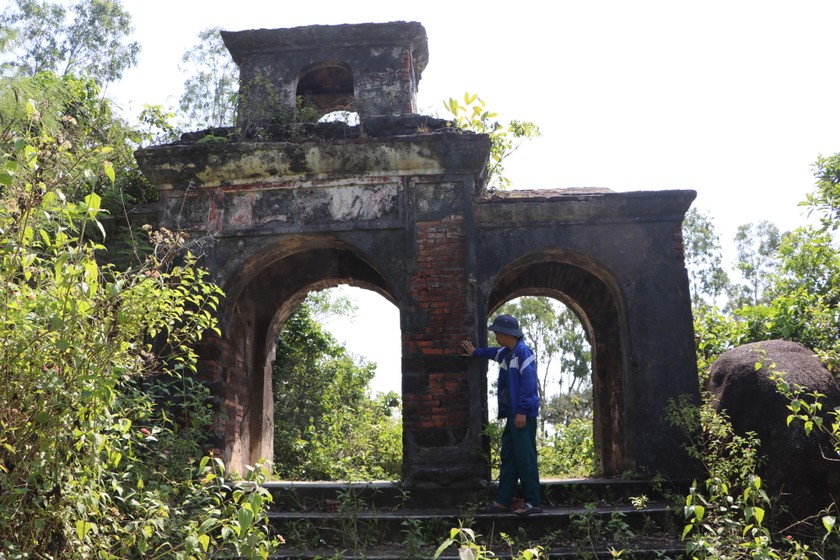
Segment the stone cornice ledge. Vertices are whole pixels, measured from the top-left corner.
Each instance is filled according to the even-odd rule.
[[[572,189],[552,189],[521,191],[512,190],[477,198],[475,217],[477,223],[484,227],[508,227],[512,224],[520,223],[524,226],[545,223],[561,223],[632,222],[674,220],[682,220],[696,196],[696,191],[690,190],[635,191],[622,193],[600,188],[576,188]]]
[[[296,179],[319,179],[380,176],[450,175],[454,177],[471,175],[477,184],[483,182],[489,150],[489,138],[485,135],[442,134],[433,133],[387,138],[362,138],[339,141],[283,142],[203,142],[192,144],[170,144],[138,150],[135,155],[141,170],[160,190],[198,188],[272,182],[286,182]]]

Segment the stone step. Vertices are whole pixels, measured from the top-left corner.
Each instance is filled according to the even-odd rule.
[[[431,558],[438,546],[449,537],[453,528],[470,528],[477,536],[477,542],[502,557],[512,549],[503,535],[513,540],[516,550],[529,546],[541,545],[550,558],[577,558],[585,555],[591,558],[612,558],[610,550],[625,551],[620,558],[682,558],[685,549],[678,537],[680,527],[675,508],[665,504],[649,504],[644,510],[619,506],[573,507],[546,507],[543,513],[524,518],[511,514],[466,514],[462,512],[439,510],[364,511],[335,513],[271,513],[270,518],[274,530],[285,537],[289,548],[279,551],[275,558],[293,559],[340,558],[388,559],[393,558]],[[457,558],[457,550],[454,546],[444,558]]]
[[[275,497],[276,502],[269,515],[272,526],[289,543],[274,557],[279,559],[358,558],[381,560],[431,557],[453,528],[466,527],[478,534],[478,541],[501,558],[511,553],[510,540],[516,547],[542,545],[552,558],[613,558],[611,550],[622,551],[621,559],[683,558],[685,547],[679,540],[682,522],[674,500],[664,501],[649,482],[582,479],[571,481],[543,481],[544,512],[525,518],[508,513],[476,514],[476,507],[488,500],[475,497],[459,507],[430,507],[427,496],[409,495],[392,483],[270,483],[266,485]],[[630,498],[644,495],[651,497],[642,508],[634,507]],[[455,547],[440,558],[458,558]]]
[[[544,557],[553,560],[614,560],[618,557],[622,560],[691,560],[691,555],[686,553],[683,546],[654,541],[649,543],[639,543],[638,547],[631,549],[625,548],[601,550],[590,549],[586,550],[572,547],[563,549],[543,549]],[[291,550],[269,557],[276,560],[431,560],[435,552],[434,548],[416,551],[409,551],[398,548],[385,548],[387,549],[367,550],[355,554],[349,551],[297,551]],[[463,557],[459,555],[457,549],[453,548],[442,553],[437,560],[463,560]],[[500,553],[495,553],[493,558],[509,558],[513,556],[505,544]]]
[[[278,511],[326,511],[333,510],[345,503],[360,507],[392,509],[397,508],[433,509],[438,508],[465,508],[469,505],[478,506],[492,500],[494,486],[489,486],[483,491],[465,489],[415,488],[409,491],[393,482],[341,482],[271,481],[264,484],[274,498],[273,510]],[[662,499],[668,493],[681,496],[686,495],[690,481],[671,482],[666,489],[645,480],[626,480],[616,479],[584,478],[578,479],[548,479],[541,481],[543,503],[572,505],[602,502],[627,502],[634,497],[646,496],[653,500]]]

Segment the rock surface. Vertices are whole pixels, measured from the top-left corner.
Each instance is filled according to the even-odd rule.
[[[832,439],[825,434],[816,430],[807,436],[801,422],[795,421],[787,426],[788,400],[777,391],[776,383],[770,378],[773,372],[783,373],[785,379],[790,385],[808,387],[807,393],[815,391],[824,394],[822,411],[829,411],[840,405],[840,389],[836,380],[813,352],[801,344],[782,340],[772,340],[743,345],[726,352],[711,366],[709,386],[714,408],[729,414],[735,433],[755,432],[759,437],[767,463],[761,470],[765,487],[771,499],[778,494],[781,502],[796,519],[815,514],[832,503],[840,500],[840,458],[834,450]]]

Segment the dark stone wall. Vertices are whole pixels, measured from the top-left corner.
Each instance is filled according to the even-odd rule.
[[[418,22],[392,22],[384,24],[353,24],[329,26],[320,25],[283,29],[265,29],[221,33],[226,45],[240,69],[241,90],[245,95],[238,117],[240,127],[246,128],[288,118],[294,113],[296,95],[319,92],[317,80],[309,90],[299,91],[298,83],[311,69],[335,67],[333,61],[341,61],[341,67],[349,72],[352,78],[347,106],[362,117],[386,115],[404,115],[416,112],[415,96],[420,79],[428,60],[428,49],[425,29]]]
[[[219,438],[226,462],[235,470],[271,456],[271,407],[270,368],[276,336],[282,323],[308,291],[344,283],[372,289],[395,303],[400,311],[404,417],[404,483],[411,489],[471,489],[489,476],[481,433],[487,417],[485,366],[460,356],[460,339],[486,340],[486,320],[499,305],[519,295],[550,295],[573,307],[593,340],[593,381],[595,389],[595,435],[601,475],[614,476],[627,471],[660,472],[677,477],[688,471],[678,437],[663,421],[666,401],[683,394],[699,398],[688,287],[679,234],[682,219],[695,194],[690,191],[615,193],[598,189],[518,191],[478,197],[489,147],[486,136],[440,133],[302,145],[306,172],[293,173],[283,154],[287,144],[255,143],[223,149],[214,143],[157,147],[137,154],[145,173],[161,184],[161,225],[190,230],[212,274],[228,295],[220,314],[223,333],[201,365],[220,402]]]
[[[490,476],[482,430],[488,420],[486,365],[460,356],[460,340],[486,341],[488,316],[504,302],[521,295],[549,295],[569,304],[584,324],[593,346],[594,427],[600,474],[610,476],[633,470],[679,477],[688,473],[678,436],[664,423],[663,411],[668,399],[685,394],[699,401],[688,283],[679,232],[694,191],[615,193],[599,188],[483,193],[490,150],[489,137],[463,131],[442,120],[416,115],[415,92],[429,57],[424,28],[416,21],[225,32],[223,38],[241,72],[241,99],[236,126],[185,134],[178,143],[142,149],[135,154],[142,171],[160,189],[159,225],[189,232],[195,249],[227,296],[219,312],[222,336],[208,339],[201,350],[200,375],[212,388],[219,404],[218,447],[231,471],[273,456],[271,370],[276,338],[284,321],[307,292],[345,283],[371,289],[395,303],[400,312],[404,415],[403,482],[410,491],[428,493],[439,506],[460,501]],[[322,112],[339,106],[358,113],[360,124],[295,122],[296,95],[311,99]]]
[[[676,475],[689,467],[679,447],[681,439],[665,422],[664,411],[668,400],[685,394],[699,403],[690,296],[679,234],[683,217],[695,195],[692,191],[671,191],[626,193],[546,191],[508,193],[478,199],[476,207],[476,274],[480,297],[488,297],[484,309],[489,313],[505,301],[521,295],[551,295],[572,306],[587,329],[593,344],[593,376],[595,407],[595,431],[601,474],[613,477],[625,471],[659,472]]]

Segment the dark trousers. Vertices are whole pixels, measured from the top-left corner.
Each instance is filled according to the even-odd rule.
[[[514,418],[509,416],[502,434],[500,479],[496,497],[497,503],[507,506],[511,506],[518,481],[522,483],[524,500],[533,506],[540,506],[540,487],[537,460],[536,435],[537,419],[528,417],[524,428],[516,428]]]

